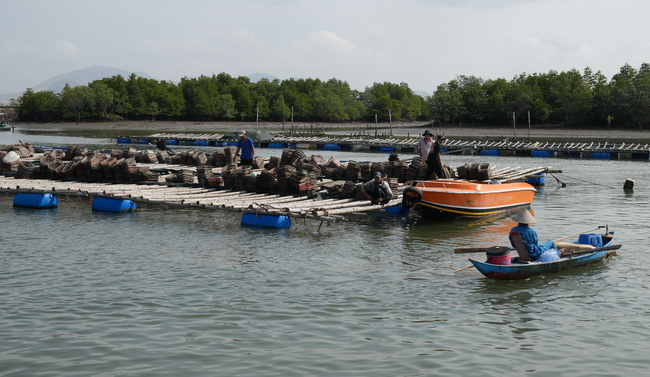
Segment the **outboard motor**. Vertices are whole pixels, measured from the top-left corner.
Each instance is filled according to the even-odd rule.
[[[422,200],[423,195],[421,190],[415,187],[408,187],[403,190],[402,205],[404,208],[409,209],[416,203]]]

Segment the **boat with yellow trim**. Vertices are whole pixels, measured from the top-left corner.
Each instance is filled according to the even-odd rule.
[[[436,220],[448,220],[458,217],[480,217],[493,216],[527,207],[532,203],[536,189],[528,183],[519,182],[493,183],[489,181],[475,181],[444,179],[421,181],[414,186],[405,189],[403,195],[403,205],[411,207],[425,218]]]

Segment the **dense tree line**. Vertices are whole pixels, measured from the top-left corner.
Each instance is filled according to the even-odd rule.
[[[231,120],[252,121],[257,119],[278,121],[290,118],[293,109],[294,119],[300,121],[318,121],[333,122],[356,121],[377,117],[381,121],[387,121],[390,115],[393,120],[414,120],[422,115],[426,103],[424,98],[414,94],[407,84],[376,83],[362,92],[351,90],[348,83],[334,78],[327,81],[316,79],[261,80],[254,84],[246,77],[234,78],[224,72],[216,75],[193,78],[183,77],[179,84],[139,77],[133,74],[127,79],[119,75],[94,81],[86,86],[66,87],[58,94],[51,91],[34,92],[31,88],[13,102],[22,120],[44,121],[94,119],[157,119],[200,120]]]
[[[512,123],[513,112],[517,122],[522,121],[527,122],[529,111],[532,122],[538,124],[545,123],[574,125],[607,125],[607,127],[637,127],[642,128],[650,124],[650,64],[644,62],[638,70],[626,64],[609,80],[599,71],[595,73],[588,67],[581,73],[575,69],[565,72],[550,71],[545,74],[522,74],[509,81],[504,79],[486,80],[472,76],[459,75],[449,82],[438,86],[434,94],[427,98],[428,114],[433,118],[445,123],[500,124]]]
[[[119,75],[94,81],[86,86],[66,87],[59,95],[51,91],[35,92],[29,89],[13,103],[22,120],[47,121],[94,119],[234,120],[253,121],[259,116],[261,120],[281,121],[290,117],[292,109],[295,120],[317,122],[374,121],[375,117],[383,123],[390,118],[395,121],[423,119],[449,124],[476,124],[495,125],[512,123],[513,114],[518,122],[527,120],[528,112],[534,124],[547,123],[573,125],[606,125],[610,127],[644,127],[650,123],[650,64],[644,62],[638,70],[626,64],[609,80],[599,71],[594,73],[588,66],[582,73],[574,69],[567,72],[550,71],[544,74],[522,74],[510,80],[500,78],[495,80],[461,75],[437,87],[433,95],[424,98],[413,93],[407,84],[376,83],[362,91],[351,90],[347,82],[335,78],[325,81],[315,79],[261,80],[254,84],[245,76],[235,78],[225,73],[194,78],[183,77],[178,84],[139,77],[133,74],[126,79]]]

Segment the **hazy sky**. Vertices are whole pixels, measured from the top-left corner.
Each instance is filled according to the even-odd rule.
[[[237,76],[261,72],[283,79],[291,77],[346,80],[354,89],[362,90],[376,82],[408,83],[412,89],[432,93],[436,87],[460,74],[477,76],[485,79],[512,78],[518,74],[590,68],[611,78],[626,62],[637,68],[644,62],[650,62],[650,1],[632,0],[506,0],[294,1],[288,0],[260,1],[157,0],[153,1],[33,0],[1,0],[0,5],[2,20],[0,34],[0,93],[20,92],[56,75],[97,65],[147,73],[157,79],[178,81],[183,76],[193,77],[222,72]]]

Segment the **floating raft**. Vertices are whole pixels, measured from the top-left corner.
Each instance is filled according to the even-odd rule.
[[[633,143],[629,144],[624,142],[619,144],[613,143],[581,142],[540,142],[512,141],[507,139],[498,141],[478,141],[452,140],[446,141],[442,148],[444,152],[449,153],[461,152],[489,156],[565,157],[599,159],[650,159],[650,144]],[[373,150],[384,152],[415,153],[419,137],[402,139],[390,137],[380,138],[365,138],[360,136],[337,138],[323,136],[307,137],[288,135],[278,135],[269,140],[255,141],[256,146],[272,148],[291,148],[337,150]],[[172,134],[160,133],[147,136],[117,137],[119,142],[142,143],[149,143],[154,144],[160,139],[166,140],[168,145],[182,144],[186,145],[221,146],[231,144],[235,145],[236,141],[223,139],[224,135],[220,134]]]
[[[170,187],[165,184],[141,185],[133,184],[92,183],[72,181],[61,181],[42,179],[16,179],[12,177],[0,176],[0,192],[11,193],[47,193],[66,196],[82,196],[110,198],[145,203],[151,203],[250,213],[261,215],[271,215],[318,220],[331,222],[343,219],[343,215],[373,212],[386,212],[389,208],[401,205],[402,195],[398,193],[388,205],[373,205],[369,200],[341,199],[331,199],[319,200],[300,197],[253,193],[245,191],[221,190],[196,187]]]

